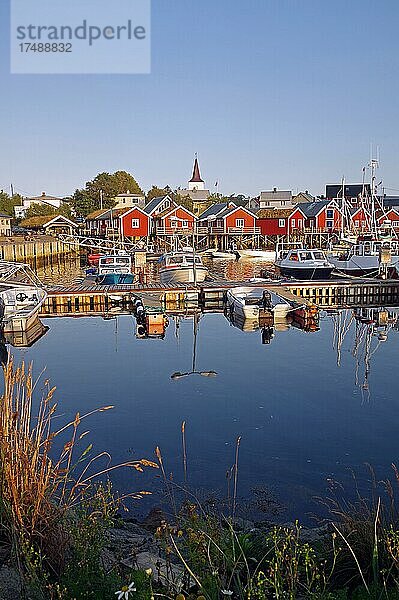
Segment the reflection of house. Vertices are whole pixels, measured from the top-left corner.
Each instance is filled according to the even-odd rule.
[[[337,230],[341,227],[341,212],[336,202],[326,200],[307,203],[302,203],[296,206],[289,217],[289,232],[305,229],[326,232],[331,232]]]
[[[145,203],[145,196],[138,194],[130,194],[129,190],[125,193],[118,194],[114,199],[115,203],[114,209],[131,208],[137,206],[144,209]]]
[[[195,215],[201,214],[206,207],[208,199],[210,195],[210,191],[205,188],[205,184],[201,177],[198,160],[199,159],[195,158],[192,177],[188,183],[188,188],[186,189],[179,190],[179,193],[182,198],[189,197],[193,203],[193,211]]]
[[[292,192],[279,190],[274,187],[272,191],[265,191],[261,192],[259,201],[260,209],[279,208],[287,208],[293,206],[292,199]]]
[[[0,213],[0,236],[6,236],[11,235],[11,216],[5,213]]]
[[[31,217],[22,221],[20,226],[30,229],[43,230],[47,233],[64,233],[73,234],[78,227],[78,225],[63,215],[57,215],[55,216],[41,216]]]
[[[45,192],[42,192],[41,196],[35,197],[27,197],[23,198],[22,205],[18,205],[14,207],[14,210],[16,218],[24,218],[28,209],[29,209],[32,204],[35,204],[47,206],[58,209],[62,206],[63,200],[60,198],[52,196],[48,196]]]
[[[259,228],[262,235],[270,236],[277,235],[286,235],[288,232],[288,220],[292,210],[290,209],[266,209],[258,211],[256,218],[256,223]]]

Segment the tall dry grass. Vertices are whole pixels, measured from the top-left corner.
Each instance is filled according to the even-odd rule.
[[[56,572],[62,569],[69,542],[66,524],[66,514],[69,518],[82,499],[86,500],[96,493],[95,479],[121,467],[129,467],[141,472],[145,466],[157,467],[156,463],[142,459],[111,466],[109,453],[104,452],[91,457],[91,443],[82,451],[79,442],[88,434],[87,430],[80,433],[81,422],[92,414],[109,410],[113,406],[105,406],[82,415],[77,413],[74,419],[59,428],[55,424],[60,422],[56,415],[57,403],[53,400],[55,388],[50,386],[48,381],[44,381],[44,390],[38,391],[40,377],[34,380],[31,363],[28,367],[23,363],[17,367],[11,359],[4,369],[4,393],[0,401],[0,514],[2,529],[8,536],[19,559],[23,559],[33,551],[35,555],[45,559],[47,567]],[[103,468],[96,468],[99,460],[107,461]],[[144,492],[128,495],[139,497]]]

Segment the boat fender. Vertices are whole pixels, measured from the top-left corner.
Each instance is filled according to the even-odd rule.
[[[16,300],[18,300],[20,302],[24,302],[28,297],[25,293],[21,292],[16,295]]]

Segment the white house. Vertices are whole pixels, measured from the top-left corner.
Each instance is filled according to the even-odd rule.
[[[63,202],[61,198],[56,197],[47,195],[46,192],[42,192],[41,196],[35,197],[27,197],[23,198],[22,204],[14,207],[15,217],[18,218],[25,218],[27,211],[33,203],[34,204],[45,205],[56,209],[60,208]]]

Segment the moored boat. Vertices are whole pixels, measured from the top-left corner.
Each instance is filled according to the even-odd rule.
[[[0,318],[4,331],[23,331],[29,328],[35,321],[42,305],[47,297],[47,293],[40,281],[27,264],[4,261],[0,261]]]
[[[318,249],[311,249],[301,248],[290,250],[279,259],[275,263],[279,270],[282,276],[303,280],[318,280],[329,279],[335,266],[328,261],[323,251]]]
[[[161,282],[166,285],[176,283],[201,283],[205,280],[209,270],[203,265],[201,257],[193,251],[187,251],[183,250],[164,254],[160,260],[160,271]]]
[[[276,258],[276,253],[274,250],[252,249],[239,249],[238,252],[241,258],[251,258],[268,261],[273,262]]]
[[[328,260],[332,263],[336,270],[341,273],[352,276],[374,276],[379,273],[380,265],[384,262],[389,269],[397,270],[399,263],[399,242],[397,239],[389,240],[385,240],[374,239],[370,236],[361,238],[347,250],[336,255],[332,254],[328,256]]]
[[[239,287],[235,288],[231,288],[227,291],[226,298],[228,304],[235,313],[246,319],[250,319],[259,318],[261,311],[269,311],[274,314],[274,318],[285,318],[288,313],[298,308],[291,305],[290,302],[277,293],[262,287]]]
[[[235,260],[238,258],[237,253],[225,251],[221,251],[215,250],[211,252],[211,257],[214,259]]]

